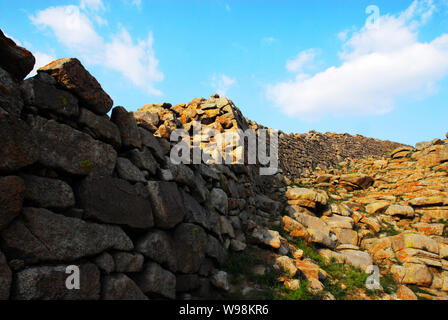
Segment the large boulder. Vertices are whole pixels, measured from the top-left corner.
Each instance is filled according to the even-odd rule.
[[[142,144],[139,130],[135,119],[131,113],[126,111],[127,110],[119,105],[112,110],[111,121],[116,124],[120,132],[122,144],[124,147],[131,148],[141,148]]]
[[[432,253],[439,254],[439,245],[437,241],[432,239],[429,237],[415,233],[407,232],[391,237],[391,241],[393,249],[397,252],[406,248],[411,248],[424,250]]]
[[[39,148],[29,126],[23,121],[11,115],[3,113],[0,113],[0,150],[3,150],[0,153],[0,172],[11,172],[34,163],[39,159]]]
[[[23,176],[25,183],[25,199],[31,202],[34,206],[46,208],[64,209],[75,205],[75,197],[72,188],[65,182],[60,180],[40,177],[31,175],[25,175]]]
[[[125,275],[125,274],[119,273],[104,277],[102,285],[102,289],[101,298],[103,300],[149,300],[140,289],[135,283],[135,282]]]
[[[1,209],[0,214],[0,230],[2,230],[8,226],[21,211],[24,197],[25,186],[24,182],[20,177],[12,176],[8,176],[6,177],[0,178],[0,205]]]
[[[0,29],[0,67],[6,70],[13,76],[16,81],[21,81],[31,72],[33,68],[35,63],[35,59],[33,55],[29,51],[24,48],[17,46],[13,40],[5,36],[3,32]]]
[[[399,205],[390,205],[385,212],[385,214],[393,216],[399,216],[410,217],[410,218],[414,217],[415,213],[413,208],[409,206]]]
[[[177,272],[177,263],[176,252],[172,237],[166,232],[161,230],[153,229],[155,230],[150,231],[145,235],[137,241],[135,249],[142,254],[173,272]]]
[[[406,263],[403,265],[393,265],[390,270],[391,273],[394,277],[396,281],[402,284],[414,284],[419,286],[423,286],[427,287],[430,286],[433,280],[433,275],[429,269],[426,265],[410,263]]]
[[[210,222],[207,216],[207,212],[205,208],[198,203],[195,198],[192,197],[188,192],[182,191],[183,200],[183,204],[186,211],[185,221],[187,222],[194,223],[200,225],[206,229],[206,230],[210,230]]]
[[[165,229],[170,229],[183,221],[185,214],[185,209],[182,202],[182,197],[176,183],[172,182],[158,181],[148,181],[148,187],[155,220],[155,225],[160,228]]]
[[[67,217],[59,214],[55,214],[45,209],[23,208],[22,219],[17,219],[6,229],[0,233],[0,237],[4,251],[11,258],[24,260],[27,263],[35,263],[41,261],[73,261],[80,258],[95,255],[109,249],[123,250],[125,251],[133,249],[133,243],[128,237],[119,227],[89,223],[79,219]]]
[[[79,117],[78,122],[84,126],[92,135],[98,139],[112,145],[114,148],[118,149],[121,145],[121,139],[120,132],[117,126],[105,115],[101,116],[97,115],[89,110],[84,108],[81,108]]]
[[[23,94],[25,104],[28,106],[34,106],[44,111],[50,111],[66,117],[77,117],[79,113],[78,100],[70,93],[66,91],[58,89],[47,83],[39,80],[39,77],[34,77],[24,81],[21,86],[21,90]]]
[[[222,189],[218,188],[213,188],[209,194],[208,205],[209,208],[214,209],[223,214],[226,215],[228,211],[228,197],[227,195]]]
[[[136,272],[140,272],[143,267],[144,259],[143,255],[138,253],[132,252],[114,252],[113,256],[115,264],[115,272],[123,272],[127,273]]]
[[[173,235],[175,248],[176,249],[178,264],[178,271],[184,273],[197,273],[204,260],[207,248],[207,244],[208,240],[207,235],[201,227],[190,223],[183,223],[176,228]]]
[[[6,300],[9,298],[10,294],[10,289],[12,281],[12,273],[10,269],[6,260],[6,258],[2,252],[0,250],[0,300]]]
[[[375,183],[373,178],[367,175],[363,174],[347,174],[341,176],[339,182],[340,184],[348,187],[354,189],[366,189]]]
[[[12,298],[18,300],[98,300],[100,296],[101,285],[100,280],[100,272],[94,264],[90,263],[86,263],[79,266],[80,285],[78,289],[68,289],[66,285],[67,279],[73,272],[66,273],[68,265],[44,266],[30,267],[17,273],[12,295]]]
[[[322,205],[326,205],[328,201],[328,196],[323,192],[319,192],[309,189],[305,188],[293,187],[288,187],[286,194],[287,197],[290,203],[295,203],[290,201],[304,201],[305,204],[307,202],[306,201],[314,203],[318,203]],[[302,204],[298,202],[296,202],[300,205]],[[304,205],[306,206],[310,206],[311,204],[309,205]]]
[[[156,296],[160,296],[166,298],[175,299],[176,291],[176,276],[172,273],[164,269],[156,263],[150,262],[145,267],[143,272],[134,277],[134,280],[140,288],[144,293]]]
[[[90,173],[110,175],[115,167],[117,154],[113,147],[94,139],[89,135],[74,129],[69,126],[64,124],[60,124],[53,120],[47,120],[37,117],[31,120],[32,132],[38,141],[40,153],[39,162],[44,165],[62,170],[71,174],[80,175],[86,175]]]
[[[141,170],[136,166],[128,159],[126,158],[119,157],[117,158],[116,169],[119,177],[125,180],[133,182],[144,182],[146,181],[145,176]]]
[[[211,235],[208,235],[208,237],[206,253],[209,257],[213,258],[217,261],[219,265],[223,265],[225,262],[227,255],[227,253],[225,249],[218,239],[217,239]]]
[[[142,145],[147,147],[152,151],[154,156],[157,160],[162,162],[165,161],[164,157],[165,153],[159,142],[155,136],[150,132],[144,129],[139,127],[138,129],[142,143]]]
[[[157,171],[158,166],[157,162],[154,158],[149,148],[143,146],[142,150],[136,149],[131,150],[129,153],[130,158],[133,164],[142,170],[147,170],[151,175],[155,175]]]
[[[372,259],[369,254],[363,251],[355,250],[345,250],[340,253],[345,261],[345,263],[361,269],[365,271],[367,267],[373,264]]]
[[[81,208],[83,208],[87,217],[106,223],[125,225],[135,228],[139,228],[144,229],[152,227],[154,224],[153,213],[147,191],[141,184],[133,185],[126,181],[121,179],[110,177],[88,177],[81,182],[79,189],[79,197]]]
[[[49,74],[55,78],[59,86],[72,92],[92,111],[100,115],[106,114],[113,107],[113,102],[109,95],[104,91],[98,82],[82,65],[78,59],[74,58],[66,58],[57,60],[39,69],[38,72],[44,72]]]
[[[21,112],[24,105],[23,99],[21,98],[20,89],[19,85],[8,72],[1,68],[0,69],[0,107],[4,110],[17,117],[20,117]]]

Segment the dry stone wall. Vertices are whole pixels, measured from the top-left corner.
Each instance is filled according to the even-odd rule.
[[[187,104],[172,106],[168,104],[148,105],[133,114],[121,106],[113,107],[113,101],[96,80],[77,59],[60,59],[40,69],[35,77],[24,80],[36,61],[30,52],[18,46],[0,32],[0,299],[132,299],[221,297],[228,289],[226,273],[220,270],[229,251],[243,251],[249,243],[281,250],[278,233],[267,229],[268,224],[281,218],[286,202],[285,180],[281,173],[270,176],[259,176],[259,165],[237,165],[173,164],[168,160],[172,144],[168,139],[171,132],[178,127],[191,131],[192,121],[199,121],[206,128],[213,128],[222,133],[227,130],[246,129],[252,126],[230,100],[215,95],[208,99],[198,98]],[[67,266],[78,266],[81,273],[80,290],[70,290],[66,288]],[[315,163],[293,161],[295,170]],[[287,173],[295,173],[287,166],[289,160],[280,160]],[[206,149],[214,140],[204,140],[201,147]],[[298,144],[302,153],[309,147]]]
[[[261,227],[283,211],[281,203],[274,200],[276,193],[267,198],[262,192],[281,185],[281,179],[270,177],[274,183],[267,184],[258,176],[257,167],[243,166],[172,165],[169,160],[170,143],[164,135],[149,129],[150,122],[141,122],[136,115],[119,106],[112,109],[113,102],[94,78],[77,59],[60,59],[40,69],[35,77],[23,80],[34,64],[34,56],[2,35],[0,39],[0,163],[0,299],[140,299],[157,298],[220,297],[228,286],[225,275],[220,269],[229,250],[240,251],[246,247],[248,240],[245,235],[256,226]],[[72,265],[78,266],[81,274],[80,290],[68,290],[66,286],[66,268]],[[270,216],[262,211],[269,209]],[[111,116],[106,115],[112,108]]]

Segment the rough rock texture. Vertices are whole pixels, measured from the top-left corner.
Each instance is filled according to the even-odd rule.
[[[10,74],[0,67],[0,108],[9,113],[17,117],[19,117],[21,113],[24,103],[22,98],[20,94],[20,88],[18,83],[12,78]]]
[[[146,189],[140,185],[132,185],[128,182],[121,179],[109,177],[89,177],[83,180],[79,188],[79,195],[81,207],[85,210],[86,216],[105,223],[120,224],[136,228],[151,228],[154,224],[153,216],[151,206]],[[118,201],[114,200],[121,199]]]
[[[74,129],[64,124],[60,124],[53,120],[48,121],[42,118],[35,118],[32,122],[32,132],[38,142],[39,150],[39,163],[46,166],[63,170],[68,173],[79,175],[86,175],[90,173],[110,175],[115,166],[117,155],[116,151],[109,145],[99,141],[95,140],[87,134]]]
[[[185,215],[185,210],[182,204],[182,198],[180,193],[176,184],[172,182],[167,182],[151,181],[147,183],[155,220],[155,225],[160,228],[164,229],[171,228],[175,226],[182,221]]]
[[[161,230],[154,230],[147,233],[147,234],[137,241],[135,248],[136,250],[152,260],[163,266],[166,266],[170,271],[175,272],[177,271],[177,260],[176,253],[172,237],[166,232]]]
[[[35,206],[45,208],[65,209],[75,205],[75,197],[72,188],[66,182],[59,180],[28,175],[23,176],[25,183],[25,199],[29,201]]]
[[[183,273],[194,273],[198,271],[205,257],[205,253],[207,248],[207,236],[203,229],[199,226],[192,224],[185,223],[178,226],[174,232],[174,244],[176,251],[176,255],[178,263],[178,270]]]
[[[110,118],[107,114],[113,102],[76,58],[58,60],[41,69],[36,76],[23,82],[23,73],[30,68],[20,57],[23,50],[0,40],[0,53],[13,52],[7,59],[0,61],[0,245],[0,298],[33,299],[199,299],[224,298],[227,292],[248,298],[289,297],[321,298],[330,300],[379,298],[384,300],[414,298],[409,290],[414,290],[417,298],[448,299],[448,242],[446,224],[448,217],[447,168],[448,141],[439,139],[419,144],[417,148],[357,136],[310,133],[302,135],[280,135],[279,172],[266,176],[261,175],[267,164],[246,164],[251,151],[238,143],[243,140],[242,131],[251,128],[247,138],[261,136],[263,127],[246,119],[232,101],[216,94],[207,99],[195,98],[191,102],[174,105],[168,103],[148,104],[135,113],[120,107],[114,108]],[[200,128],[204,132],[200,139],[185,138],[183,146],[191,146],[189,157],[204,156],[201,164],[174,164],[170,159],[179,149],[176,141],[170,141],[170,134],[178,128],[190,133]],[[380,266],[384,291],[370,292],[364,285],[354,288],[352,279],[364,278],[373,264]],[[81,267],[82,291],[67,290],[65,268],[70,263]],[[226,133],[232,133],[237,139],[222,146],[217,144]],[[5,68],[5,60],[10,68],[16,60],[24,69]],[[224,160],[220,151],[228,151]]]
[[[0,154],[0,172],[12,172],[36,162],[39,157],[39,149],[35,139],[28,125],[23,121],[8,114],[4,114],[0,113],[0,150],[3,150]]]
[[[29,78],[22,84],[21,88],[24,98],[24,102],[29,106],[33,106],[47,111],[51,111],[66,117],[78,117],[79,111],[78,100],[71,94],[63,90],[60,90],[49,84],[44,82],[37,78]]]
[[[86,126],[93,135],[94,137],[111,144],[114,148],[118,149],[121,145],[121,139],[120,132],[117,126],[112,122],[111,122],[107,116],[99,116],[85,108],[81,108],[80,113],[79,120],[78,120],[80,124]]]
[[[128,277],[124,274],[120,273],[118,274],[110,275],[105,277],[103,281],[102,292],[101,296],[103,300],[148,300],[148,299],[136,284]]]
[[[12,281],[12,273],[8,265],[5,257],[3,253],[1,251],[0,253],[0,300],[7,300],[9,297],[10,293],[10,289]]]
[[[82,65],[78,59],[74,58],[70,58],[68,59],[59,59],[39,69],[38,72],[44,72],[49,74],[55,78],[58,84],[63,88],[73,93],[86,104],[87,107],[94,112],[100,115],[106,114],[113,107],[113,102],[109,95],[105,92],[97,81]]]
[[[12,75],[16,81],[21,81],[30,73],[33,68],[35,63],[35,59],[33,55],[26,49],[16,45],[13,40],[5,36],[3,32],[0,29],[0,67],[4,69]]]
[[[0,230],[2,230],[8,226],[21,211],[24,197],[25,189],[25,185],[24,181],[20,177],[14,176],[8,176],[6,177],[0,178],[0,205],[1,209],[0,214]]]
[[[127,112],[123,107],[115,107],[112,111],[111,121],[116,124],[120,132],[121,137],[122,145],[129,148],[140,148],[142,145],[140,134],[136,122],[131,113]]]
[[[135,277],[135,281],[143,292],[147,294],[159,296],[174,299],[176,291],[176,278],[174,274],[164,269],[155,263],[148,263],[145,267],[144,271]]]
[[[13,291],[12,298],[19,300],[98,300],[100,297],[101,284],[100,283],[100,272],[94,264],[88,263],[79,266],[80,284],[79,290],[75,289],[69,290],[66,286],[67,277],[72,273],[66,273],[67,265],[31,267],[17,273],[17,277]]]
[[[45,209],[25,208],[22,214],[22,219],[16,220],[6,229],[0,233],[0,238],[3,244],[4,252],[17,259],[21,259],[26,262],[33,263],[40,261],[72,261],[84,257],[92,256],[108,249],[127,250],[133,250],[133,243],[120,228],[116,226],[101,225],[93,223],[88,223],[79,219],[66,217],[51,212]]]

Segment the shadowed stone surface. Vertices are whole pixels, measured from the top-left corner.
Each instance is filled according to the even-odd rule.
[[[133,186],[128,182],[121,179],[109,177],[89,177],[83,180],[79,188],[79,195],[81,207],[85,210],[86,216],[107,223],[127,225],[136,228],[148,228],[153,227],[154,223],[151,205],[146,188],[138,184]],[[120,199],[120,201],[115,200]]]
[[[148,300],[148,299],[136,284],[128,277],[123,273],[110,275],[105,277],[103,281],[101,298],[104,300]]]
[[[139,130],[135,119],[132,115],[132,113],[127,112],[125,108],[119,106],[112,109],[111,121],[116,124],[120,132],[122,144],[124,147],[131,148],[140,148],[142,145],[142,143]]]
[[[25,199],[31,201],[35,206],[46,208],[51,208],[64,209],[75,205],[75,197],[72,188],[65,182],[60,180],[28,175],[23,176],[26,188],[25,193]]]
[[[143,292],[147,294],[151,294],[167,298],[174,299],[176,290],[176,278],[174,274],[164,269],[156,263],[150,262],[145,266],[144,271],[136,276],[134,280]]]
[[[100,283],[100,273],[97,267],[91,263],[79,265],[80,285],[79,290],[71,290],[67,289],[66,284],[67,277],[72,273],[66,274],[66,265],[51,266],[31,267],[17,273],[12,298],[19,300],[98,300],[100,297],[101,284]]]
[[[25,186],[24,181],[20,177],[12,176],[9,176],[1,178],[0,179],[0,231],[7,227],[20,212],[21,211],[24,197]]]
[[[0,250],[0,300],[6,300],[9,298],[10,292],[10,288],[12,280],[12,273],[8,265],[5,257],[3,253]]]
[[[136,245],[135,250],[141,253],[147,257],[163,266],[166,266],[170,271],[175,272],[177,271],[177,263],[176,252],[174,247],[173,240],[170,235],[166,232],[161,230],[151,230],[147,234],[137,241]]]
[[[121,145],[121,139],[120,132],[115,124],[106,116],[99,116],[85,108],[81,108],[80,115],[78,120],[81,124],[85,126],[92,132],[94,136],[101,140],[111,144],[114,147],[118,149]]]
[[[33,55],[29,51],[24,48],[17,46],[13,40],[5,36],[3,32],[0,29],[0,67],[6,70],[18,81],[22,80],[31,72],[33,68],[35,63],[35,59]]]
[[[133,243],[119,227],[115,226],[101,225],[93,223],[88,223],[80,219],[67,217],[53,213],[45,209],[24,208],[22,215],[22,219],[16,220],[6,229],[0,233],[0,237],[5,253],[17,259],[21,259],[28,263],[34,263],[40,261],[72,261],[80,258],[94,255],[102,252],[108,249],[114,249],[127,251],[133,249]]]
[[[23,121],[8,114],[4,114],[0,113],[0,162],[0,171],[11,172],[34,163],[39,159],[39,150],[36,141],[31,133],[30,127]]]
[[[182,203],[182,197],[175,182],[151,181],[148,184],[148,188],[150,195],[155,221],[155,225],[163,229],[168,229],[173,227],[182,221],[185,215],[185,210]]]
[[[78,59],[74,58],[66,58],[57,60],[39,69],[38,72],[46,72],[55,78],[59,86],[72,92],[85,103],[89,109],[100,115],[106,114],[113,107],[113,102],[109,95],[104,91],[98,82],[82,65]]]
[[[8,72],[1,68],[0,69],[0,107],[11,114],[15,116],[19,117],[23,107],[24,103],[20,95],[20,88],[18,84],[12,77]]]
[[[113,147],[109,145],[94,139],[87,134],[74,129],[66,125],[58,123],[52,120],[47,121],[39,116],[32,120],[32,132],[38,141],[40,152],[39,162],[44,165],[51,167],[60,169],[72,174],[81,175],[86,175],[90,173],[110,175],[114,169],[116,161],[117,154]]]
[[[49,84],[41,81],[36,77],[25,80],[21,86],[21,90],[23,94],[25,105],[34,106],[42,110],[52,111],[63,116],[70,117],[76,117],[79,113],[78,100],[73,95],[66,91],[60,90]]]
[[[183,273],[197,273],[204,259],[207,248],[207,235],[201,227],[190,223],[183,223],[176,228],[174,232],[174,243],[176,250],[176,255],[178,263],[178,270]]]

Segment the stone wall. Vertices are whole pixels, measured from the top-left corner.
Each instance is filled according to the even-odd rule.
[[[286,134],[282,132],[279,133],[279,167],[283,170],[283,174],[292,177],[301,177],[305,176],[318,167],[323,168],[333,167],[348,159],[364,159],[369,157],[378,158],[395,149],[404,145],[399,143],[370,138],[359,135],[328,133],[322,133],[312,131],[302,134]],[[251,127],[255,129],[266,128],[259,125],[254,122],[250,122]]]
[[[249,243],[281,250],[277,233],[267,228],[271,221],[279,220],[284,210],[286,189],[284,175],[260,176],[258,165],[173,165],[168,158],[172,145],[168,139],[172,129],[183,128],[190,132],[192,120],[199,120],[203,126],[223,132],[237,128],[246,129],[250,124],[230,100],[214,95],[209,100],[198,98],[188,104],[172,106],[168,104],[148,105],[133,114],[120,106],[113,107],[113,101],[96,80],[77,59],[60,59],[40,69],[35,77],[24,80],[36,61],[30,52],[18,46],[0,32],[0,169],[0,299],[124,299],[220,297],[228,288],[226,274],[220,270],[229,251],[243,251]],[[67,266],[78,266],[81,273],[80,290],[67,290]],[[282,167],[289,173],[289,160],[297,169],[315,164],[281,156]],[[309,145],[296,142],[300,152],[318,160],[319,151],[312,151]],[[212,143],[211,139],[200,146],[205,149]],[[348,150],[354,146],[347,143],[342,150]],[[329,148],[327,162],[334,150]],[[355,154],[342,152],[342,157]],[[282,143],[281,152],[287,154]],[[297,151],[292,149],[294,159]]]
[[[243,251],[248,242],[264,244],[263,231],[251,232],[257,228],[261,230],[272,219],[277,219],[282,211],[279,194],[270,190],[283,184],[282,176],[260,177],[256,166],[172,165],[169,160],[170,143],[160,131],[155,135],[148,122],[141,122],[137,116],[120,106],[113,108],[113,101],[77,59],[60,59],[40,69],[35,77],[23,80],[33,67],[35,57],[0,34],[0,167],[0,299],[140,299],[157,298],[220,297],[227,287],[226,274],[219,269],[225,261],[228,250]],[[69,265],[79,266],[81,275],[80,290],[67,290],[65,283],[67,278],[66,269]],[[246,234],[255,234],[251,240]],[[106,115],[112,108],[111,116]]]

